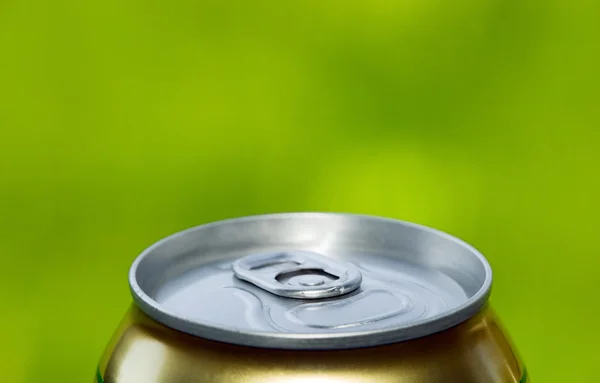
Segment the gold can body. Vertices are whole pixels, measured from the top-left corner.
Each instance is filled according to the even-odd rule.
[[[101,359],[94,383],[101,383],[530,383],[525,367],[490,307],[486,305],[478,314],[466,322],[442,332],[413,340],[375,347],[330,351],[282,350],[248,347],[211,341],[170,329],[151,319],[133,305],[118,328]]]

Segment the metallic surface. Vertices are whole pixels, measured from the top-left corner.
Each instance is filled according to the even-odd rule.
[[[295,213],[248,217],[218,222],[193,228],[164,239],[143,252],[136,260],[130,269],[130,286],[135,303],[149,316],[169,327],[207,339],[241,345],[285,349],[334,350],[388,344],[429,335],[452,327],[472,317],[487,302],[492,280],[491,269],[483,256],[471,246],[449,235],[430,228],[395,220],[358,215],[319,213]],[[306,251],[326,255],[333,262],[350,262],[363,274],[360,288],[343,296],[315,301],[307,301],[280,297],[234,276],[232,266],[238,260],[251,254],[272,253],[287,251]],[[317,270],[312,275],[293,276],[286,283],[318,284],[324,274]]]
[[[248,347],[210,341],[176,331],[166,327],[147,317],[137,307],[133,306],[118,329],[101,360],[95,382],[112,383],[523,383],[528,382],[523,365],[513,349],[491,310],[486,306],[471,319],[443,332],[414,340],[383,346],[346,350],[317,351],[299,350],[274,350]]]
[[[253,254],[234,261],[232,266],[235,276],[276,295],[288,298],[305,299],[320,299],[340,296],[353,291],[360,287],[362,276],[359,270],[349,263],[337,261],[331,258],[314,253],[302,251],[287,251],[283,252]]]

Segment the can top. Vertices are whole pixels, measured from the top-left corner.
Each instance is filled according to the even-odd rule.
[[[129,281],[134,300],[141,310],[160,323],[177,330],[208,339],[248,346],[289,349],[341,349],[382,345],[424,336],[447,329],[468,319],[480,310],[490,294],[492,273],[487,261],[476,249],[460,240],[440,231],[407,222],[363,215],[328,213],[288,213],[245,217],[216,222],[192,228],[163,239],[145,250],[134,262],[130,270]]]

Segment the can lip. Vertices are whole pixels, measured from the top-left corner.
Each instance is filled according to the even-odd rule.
[[[464,322],[479,312],[486,303],[491,293],[492,281],[492,269],[486,258],[473,246],[454,236],[439,230],[419,224],[395,219],[364,214],[331,212],[290,212],[255,215],[221,220],[192,227],[163,238],[147,248],[135,259],[130,268],[128,277],[131,294],[136,305],[147,315],[166,326],[185,333],[211,340],[251,347],[304,350],[325,350],[370,347],[400,342],[425,336],[440,332]],[[374,330],[320,334],[279,333],[275,336],[270,332],[227,329],[200,323],[164,309],[161,305],[143,290],[138,282],[137,273],[141,263],[158,248],[167,243],[199,230],[205,230],[211,227],[260,219],[281,218],[287,219],[330,217],[335,216],[342,218],[347,217],[383,222],[420,230],[456,244],[466,250],[480,262],[485,271],[485,277],[478,291],[458,306],[443,313],[407,324]]]

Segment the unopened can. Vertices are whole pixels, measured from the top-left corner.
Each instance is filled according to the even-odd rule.
[[[292,213],[245,217],[207,224],[178,233],[152,245],[135,260],[130,270],[129,281],[134,303],[111,340],[100,362],[95,380],[99,383],[409,383],[529,383],[524,366],[487,303],[492,282],[492,271],[486,259],[474,248],[461,240],[431,228],[396,220],[360,215],[323,213]]]

